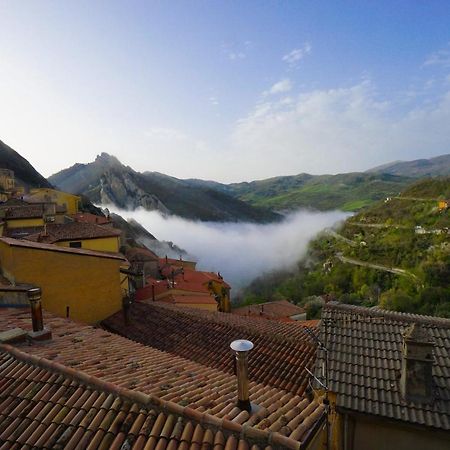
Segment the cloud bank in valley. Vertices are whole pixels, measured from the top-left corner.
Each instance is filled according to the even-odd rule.
[[[198,269],[203,270],[220,272],[235,290],[265,272],[281,268],[288,268],[305,255],[308,242],[320,231],[345,218],[348,214],[338,211],[324,212],[298,211],[287,216],[282,222],[269,224],[237,223],[221,223],[190,221],[177,217],[164,217],[157,212],[151,212],[141,209],[134,211],[115,211],[126,218],[134,218],[160,240],[171,241],[188,252],[190,257],[198,261]]]

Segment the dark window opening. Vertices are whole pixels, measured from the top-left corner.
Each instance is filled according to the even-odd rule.
[[[81,248],[82,246],[82,245],[81,241],[72,241],[74,242],[70,242],[69,245],[72,248]]]

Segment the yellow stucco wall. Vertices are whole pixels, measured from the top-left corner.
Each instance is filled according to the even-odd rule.
[[[30,190],[29,197],[35,201],[50,202],[54,202],[60,206],[65,205],[67,209],[67,214],[76,214],[79,209],[79,203],[81,199],[80,197],[69,193],[52,189],[44,188],[38,188]]]
[[[4,274],[17,282],[28,283],[38,286],[42,289],[42,302],[43,308],[60,316],[66,317],[66,307],[70,307],[70,318],[92,324],[104,319],[122,308],[122,295],[120,283],[120,265],[124,263],[119,259],[106,258],[69,253],[44,250],[32,248],[16,247],[0,242],[0,264]]]
[[[208,283],[208,287],[212,293],[218,296],[220,302],[219,311],[226,312],[231,312],[230,289],[225,287],[222,283],[213,280]]]
[[[44,222],[43,218],[29,218],[25,219],[8,219],[7,222],[7,227],[9,228],[32,227],[36,227],[43,226]]]
[[[114,252],[116,253],[119,252],[119,237],[108,237],[106,238],[100,238],[79,240],[61,241],[56,243],[56,245],[64,247],[70,247],[70,242],[77,242],[81,241],[81,248],[86,249],[97,251]]]

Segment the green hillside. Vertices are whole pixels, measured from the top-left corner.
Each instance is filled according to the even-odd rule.
[[[302,174],[295,176],[279,177],[247,183],[229,184],[230,191],[240,199],[253,205],[278,210],[291,210],[299,208],[312,208],[320,210],[339,209],[347,211],[353,211],[358,210],[388,196],[398,194],[411,180],[405,177],[386,174],[346,173],[347,174],[313,176],[308,174]]]
[[[450,198],[450,177],[419,181],[402,192],[399,196],[381,201],[350,218],[337,230],[324,232],[311,243],[307,257],[291,272],[281,272],[255,280],[246,290],[245,299],[250,302],[262,299],[289,298],[301,304],[308,304],[312,312],[317,304],[310,301],[312,296],[328,295],[343,302],[373,306],[377,305],[388,309],[450,317],[450,208],[439,208],[439,199]]]

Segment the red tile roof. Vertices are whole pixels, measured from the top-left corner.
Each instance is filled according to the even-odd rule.
[[[125,261],[127,260],[123,255],[119,254],[96,251],[76,248],[64,247],[57,246],[52,244],[48,244],[16,239],[4,237],[0,237],[0,241],[10,246],[17,247],[40,249],[41,250],[59,252],[67,253],[77,255],[82,255],[100,257],[104,258],[119,259]]]
[[[217,282],[227,288],[231,287],[226,282],[215,273],[211,272],[198,271],[188,268],[184,268],[182,273],[178,272],[181,270],[179,267],[175,268],[168,266],[160,272],[168,279],[163,281],[163,283],[158,283],[153,277],[147,277],[147,284],[155,284],[161,292],[171,289],[175,289],[185,291],[201,293],[209,293],[208,284],[211,280]],[[177,271],[172,278],[172,271],[176,271]]]
[[[233,375],[188,359],[147,346],[97,328],[73,322],[44,312],[44,323],[51,329],[53,339],[45,343],[16,344],[16,348],[28,354],[47,359],[73,369],[88,383],[95,377],[100,379],[111,389],[125,388],[135,391],[136,398],[142,398],[140,392],[148,395],[164,409],[168,402],[177,403],[176,408],[192,419],[196,419],[207,428],[219,429],[225,434],[235,433],[249,439],[254,438],[278,448],[300,448],[301,443],[309,436],[313,426],[323,416],[324,406],[316,401],[311,401],[291,392],[250,381],[250,401],[260,406],[259,411],[251,415],[235,407],[236,393],[236,381]],[[31,330],[29,309],[0,309],[0,331],[18,327]],[[58,391],[57,387],[50,390],[42,399],[44,408]],[[95,423],[94,429],[104,429],[101,424]],[[18,381],[17,388],[23,385]],[[221,337],[227,341],[227,335]]]
[[[157,302],[167,303],[177,305],[191,305],[195,304],[212,305],[217,307],[217,301],[210,295],[174,295],[172,294],[165,297],[160,298]]]
[[[74,219],[76,223],[77,222],[80,222],[96,224],[100,225],[111,224],[112,220],[111,219],[107,217],[84,212],[83,213],[79,213],[70,215],[70,217]]]
[[[59,224],[48,224],[46,228],[46,233],[37,233],[24,237],[28,240],[38,242],[53,243],[61,241],[76,240],[92,239],[96,238],[117,237],[121,235],[121,231],[114,228],[89,223],[77,222],[69,222],[71,223]]]
[[[1,382],[0,401],[0,447],[9,449],[21,446],[28,448],[101,449],[132,449],[154,448],[181,449],[198,448],[215,450],[249,448],[256,440],[249,436],[242,436],[235,430],[222,431],[201,422],[196,411],[137,392],[116,386],[54,362],[26,354],[8,345],[0,345],[0,378]],[[257,450],[261,449],[255,444],[252,449]]]
[[[130,324],[125,326],[122,313],[118,313],[102,322],[110,330],[142,343],[179,356],[189,355],[190,360],[233,374],[233,359],[230,352],[229,343],[235,339],[249,339],[256,345],[249,357],[250,378],[255,381],[287,390],[300,396],[305,391],[309,376],[305,368],[312,369],[316,352],[316,346],[306,329],[293,323],[281,323],[259,319],[250,318],[224,313],[209,312],[195,309],[178,308],[172,305],[162,304],[158,302],[145,301],[133,304],[130,309]]]
[[[40,204],[28,204],[16,206],[0,207],[0,210],[4,211],[5,218],[9,220],[14,219],[21,219],[42,218],[45,210],[43,204],[39,203]]]
[[[158,257],[155,253],[150,250],[146,248],[138,247],[133,247],[129,249],[128,249],[126,253],[127,259],[131,262],[158,261]]]
[[[296,315],[305,313],[304,309],[293,304],[286,300],[278,300],[280,301],[275,301],[245,306],[233,309],[231,313],[246,316],[257,316],[272,319],[277,319],[288,318]]]

